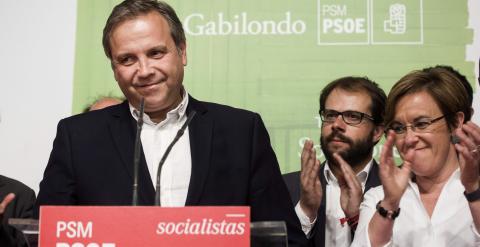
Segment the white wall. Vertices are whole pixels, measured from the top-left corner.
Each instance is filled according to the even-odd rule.
[[[52,145],[52,141],[56,132],[56,125],[59,119],[70,115],[71,111],[76,18],[76,0],[43,0],[39,1],[25,0],[0,0],[0,174],[20,180],[37,191]]]
[[[475,67],[476,75],[478,79],[480,73],[479,69],[480,47],[480,1],[476,0],[469,0],[468,2],[470,14],[469,12],[469,28],[474,28],[474,37],[473,44],[467,47],[467,55],[466,60],[471,61],[475,61],[476,66]],[[480,86],[478,82],[479,81],[475,81],[476,89],[476,93],[474,94],[474,98],[473,107],[475,111],[473,118],[473,121],[478,124],[480,124]]]

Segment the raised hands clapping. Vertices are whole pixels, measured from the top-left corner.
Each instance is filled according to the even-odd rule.
[[[411,162],[414,155],[414,149],[409,149],[403,158],[404,161],[401,167],[396,166],[393,155],[393,147],[395,138],[395,134],[393,131],[389,131],[381,152],[379,170],[379,174],[384,191],[384,199],[382,202],[383,206],[390,210],[394,210],[399,207],[400,200],[406,190],[411,174]]]
[[[475,191],[479,188],[480,184],[479,185],[480,153],[480,127],[472,122],[468,122],[465,124],[463,124],[461,128],[457,128],[455,131],[456,136],[459,138],[459,142],[455,144],[455,148],[459,154],[459,163],[461,174],[461,181],[464,186],[467,193]]]
[[[322,200],[323,193],[322,188],[318,174],[320,169],[320,163],[316,156],[316,152],[313,147],[313,143],[311,140],[307,140],[304,145],[301,156],[301,169],[300,180],[301,184],[300,203],[301,208],[310,219],[312,222],[314,218],[315,219]]]

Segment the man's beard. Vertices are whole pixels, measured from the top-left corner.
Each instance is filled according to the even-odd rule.
[[[328,144],[334,139],[347,143],[350,147],[337,153],[352,167],[355,167],[359,166],[372,155],[373,147],[374,149],[373,136],[373,132],[372,130],[366,138],[355,141],[339,132],[334,130],[330,135],[320,137],[321,147],[322,151],[326,158],[329,164],[336,165],[337,163],[333,156],[333,152],[328,149]]]

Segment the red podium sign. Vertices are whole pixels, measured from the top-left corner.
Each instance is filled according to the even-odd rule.
[[[40,210],[39,247],[130,247],[153,246],[219,246],[240,247],[250,246],[250,212],[249,207],[185,207],[173,208],[151,207],[101,206],[43,206]]]

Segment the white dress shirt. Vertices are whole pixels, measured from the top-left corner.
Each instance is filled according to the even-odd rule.
[[[458,168],[451,176],[443,188],[430,218],[421,201],[418,186],[411,180],[399,204],[401,210],[399,216],[395,219],[392,238],[386,246],[411,246],[432,247],[453,246],[457,247],[468,246],[480,246],[480,236],[475,229],[468,203],[463,193],[465,187],[461,184],[460,177],[460,172]],[[368,225],[376,210],[376,204],[384,198],[383,186],[379,186],[368,190],[361,205],[360,219],[352,246],[371,246],[368,234]]]
[[[160,184],[160,199],[161,206],[168,207],[179,207],[185,205],[191,174],[191,156],[188,126],[183,135],[173,147],[162,168]],[[159,162],[168,147],[187,118],[186,114],[186,110],[188,103],[188,93],[183,89],[183,98],[180,104],[174,109],[168,112],[165,120],[157,124],[153,122],[147,114],[144,114],[144,123],[141,134],[141,139],[143,150],[150,175],[154,187],[155,187],[158,167]],[[138,111],[130,104],[130,109],[133,117],[138,120]]]
[[[326,181],[326,191],[322,194],[326,196],[326,211],[325,234],[325,246],[350,246],[351,241],[351,231],[349,225],[345,222],[342,227],[340,220],[341,219],[346,217],[341,207],[340,200],[340,193],[341,193],[337,178],[334,175],[329,166],[328,161],[325,164],[324,174]],[[295,210],[302,226],[302,229],[308,238],[312,237],[310,233],[315,221],[311,222],[301,208],[299,203],[296,204]],[[365,191],[365,186],[373,160],[373,158],[356,176],[360,182],[362,187],[362,191]]]

